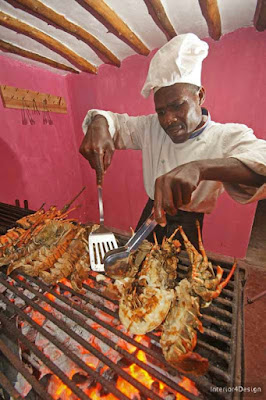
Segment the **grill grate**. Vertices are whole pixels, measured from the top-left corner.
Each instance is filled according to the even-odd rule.
[[[210,361],[209,372],[203,377],[186,376],[195,383],[200,395],[194,395],[179,385],[180,373],[165,361],[159,346],[159,338],[154,332],[146,335],[149,345],[138,342],[137,338],[129,335],[118,328],[118,302],[109,298],[105,291],[105,282],[97,282],[95,273],[91,272],[88,280],[83,286],[84,292],[79,294],[62,282],[54,287],[49,287],[39,279],[14,273],[8,278],[3,271],[0,275],[0,300],[7,310],[0,313],[1,329],[0,349],[5,358],[23,375],[41,399],[50,399],[47,390],[35,376],[29,373],[20,359],[3,341],[3,335],[16,342],[22,343],[24,348],[31,352],[80,399],[87,400],[91,398],[33,343],[22,332],[16,320],[27,323],[55,346],[95,382],[99,382],[107,393],[113,394],[115,398],[123,400],[131,398],[129,394],[122,393],[108,374],[101,373],[88,365],[62,341],[58,340],[51,332],[33,320],[28,311],[29,307],[42,315],[56,326],[58,330],[74,340],[95,357],[114,375],[121,377],[138,389],[141,399],[159,400],[164,398],[157,391],[147,387],[127,372],[129,364],[135,364],[151,375],[155,381],[163,382],[169,389],[169,393],[177,392],[189,399],[194,400],[202,398],[231,399],[233,394],[224,392],[211,393],[212,386],[233,386],[239,378],[235,376],[235,362],[242,346],[241,317],[244,271],[238,268],[233,278],[218,298],[214,300],[210,308],[201,309],[204,334],[198,333],[198,341],[195,351]],[[92,337],[119,354],[118,363],[94,346],[80,333],[72,329],[63,318],[58,318],[58,315],[64,316],[87,332]],[[182,251],[178,269],[179,273],[178,280],[184,279],[188,271],[189,261]],[[11,397],[22,398],[14,396],[15,388],[0,375],[0,384]],[[120,339],[137,349],[132,353],[121,345],[117,339]],[[141,361],[135,354],[140,350],[144,352],[148,362]],[[222,267],[227,274],[232,266],[221,262]],[[48,312],[45,305],[52,307],[59,314]]]
[[[2,203],[0,201],[0,234],[5,234],[7,230],[8,229],[16,225],[16,221],[21,218],[27,215],[34,213],[35,211],[30,210],[26,208],[22,208],[8,204]]]

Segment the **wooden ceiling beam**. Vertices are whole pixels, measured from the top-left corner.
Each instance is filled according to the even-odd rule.
[[[72,64],[76,66],[83,71],[92,73],[97,74],[97,67],[93,65],[73,51],[69,48],[64,45],[50,36],[41,31],[36,28],[21,21],[5,13],[0,11],[0,24],[19,33],[24,34],[41,43],[52,50],[55,51],[65,58],[69,60]]]
[[[208,30],[210,37],[215,40],[219,40],[222,34],[221,21],[219,9],[217,2],[217,0],[198,0],[203,16],[207,22]]]
[[[102,0],[74,0],[84,7],[88,10],[102,23],[111,31],[114,31],[121,40],[123,40],[132,47],[133,47],[136,52],[143,55],[147,55],[151,52],[142,41],[138,37],[118,15]]]
[[[50,59],[40,55],[21,48],[14,45],[8,42],[6,42],[0,39],[0,50],[4,51],[5,52],[12,53],[23,57],[29,59],[43,63],[53,67],[57,69],[63,70],[75,73],[79,73],[79,71]]]
[[[11,4],[16,6],[17,2],[24,9],[32,11],[37,17],[43,17],[48,23],[52,23],[58,28],[62,29],[67,32],[73,35],[87,44],[96,52],[99,57],[103,56],[103,61],[114,65],[120,67],[120,60],[105,46],[94,36],[84,29],[78,25],[70,21],[62,15],[56,12],[52,9],[48,7],[39,0],[6,0]]]
[[[169,19],[163,6],[161,2],[161,0],[144,0],[145,3],[148,9],[149,13],[157,25],[163,32],[166,36],[168,40],[169,40],[177,35],[177,34]]]
[[[254,25],[257,31],[264,31],[266,28],[266,0],[257,0],[257,4],[255,13],[254,18]]]

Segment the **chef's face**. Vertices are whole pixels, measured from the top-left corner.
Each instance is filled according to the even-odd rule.
[[[177,83],[167,87],[160,88],[155,94],[154,97],[155,106],[159,121],[161,126],[174,143],[182,143],[189,139],[193,131],[203,125],[201,106],[203,104],[205,97],[205,91],[203,87],[200,88],[194,85],[185,83]]]

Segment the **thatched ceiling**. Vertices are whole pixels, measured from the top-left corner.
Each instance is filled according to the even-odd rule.
[[[148,55],[151,50],[161,47],[168,40],[177,34],[189,32],[193,32],[202,38],[210,36],[214,40],[219,40],[221,36],[242,27],[254,26],[259,32],[266,28],[266,0],[41,0],[0,0],[0,51],[6,52],[7,56],[48,68],[54,72],[69,73],[77,73],[81,71],[95,74],[102,63],[114,64],[114,68],[118,67],[123,59],[134,54]]]

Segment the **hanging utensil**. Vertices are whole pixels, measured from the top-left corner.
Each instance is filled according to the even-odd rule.
[[[33,119],[29,109],[26,104],[25,102],[26,108],[26,110],[30,124],[33,125],[35,124],[35,120]]]
[[[53,122],[51,118],[48,110],[47,111],[49,125],[53,125]]]
[[[43,125],[46,125],[47,123],[47,121],[45,111],[43,111]]]
[[[53,122],[50,116],[47,106],[47,100],[45,99],[44,98],[43,102],[46,115],[47,116],[46,123],[47,123],[48,121],[49,125],[53,125]]]
[[[33,114],[37,114],[40,115],[40,111],[38,109],[37,104],[34,98],[33,101]]]
[[[23,125],[27,125],[27,120],[26,116],[25,111],[24,99],[22,99],[22,110],[21,108],[22,123]]]

